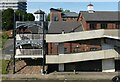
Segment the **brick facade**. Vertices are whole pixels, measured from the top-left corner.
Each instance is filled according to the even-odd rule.
[[[100,50],[101,48],[101,40],[95,39],[93,40],[89,40],[78,42],[72,42],[64,43],[64,52],[65,54],[70,53],[84,52],[95,50]],[[48,55],[58,55],[58,48],[59,44],[57,43],[49,43],[48,46]]]

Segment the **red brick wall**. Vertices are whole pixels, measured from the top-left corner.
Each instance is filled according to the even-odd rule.
[[[108,29],[115,29],[115,24],[111,23],[108,24]]]
[[[114,23],[110,23],[109,22],[107,23],[107,27],[108,29],[115,29],[116,28],[116,25]],[[101,23],[96,23],[96,29],[101,29]],[[88,28],[88,30],[90,30],[90,26],[89,25],[90,23],[86,23],[86,26]],[[92,22],[91,22],[92,23]]]
[[[51,12],[50,13],[50,21],[54,21],[53,18],[54,15],[58,15],[59,21],[62,21],[61,14],[61,12],[58,12],[54,11],[56,12],[53,11]]]
[[[82,14],[81,14],[78,19],[78,21],[81,21],[84,28],[84,30],[89,30],[89,26],[88,28],[89,25],[86,21]]]
[[[64,43],[64,48],[66,48],[65,53],[67,54],[68,53],[72,53],[81,52],[90,51],[91,48],[94,48],[101,49],[100,42],[99,40],[99,42],[95,40],[91,40],[93,41],[88,41],[85,43]],[[55,44],[57,43],[49,43],[48,46],[48,55],[58,55],[58,48]],[[59,45],[58,44],[58,46],[59,46]]]

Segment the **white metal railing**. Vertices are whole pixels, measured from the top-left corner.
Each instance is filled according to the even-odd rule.
[[[19,40],[32,39],[42,39],[43,35],[41,34],[17,34],[17,35],[16,39]]]
[[[43,55],[43,50],[41,49],[20,49],[21,54],[19,55]]]

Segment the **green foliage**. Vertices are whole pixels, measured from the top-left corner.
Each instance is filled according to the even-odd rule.
[[[50,12],[47,17],[47,21],[50,21]]]
[[[1,37],[0,39],[2,39],[2,42],[0,45],[2,46],[0,46],[2,49],[5,43],[8,39],[9,36],[5,33],[3,33],[2,36],[2,38]]]
[[[13,21],[30,21],[34,21],[35,19],[34,15],[32,13],[28,13],[24,11],[20,10],[16,10],[14,14],[14,10],[9,8],[9,9],[4,10],[2,13],[2,29],[5,30],[9,30],[13,29],[14,25],[15,22]],[[15,16],[15,20],[14,20],[14,16]]]
[[[70,10],[64,10],[64,12],[70,12]]]
[[[5,33],[2,34],[2,39],[8,39],[9,36]]]
[[[10,60],[0,60],[0,64],[2,61],[2,74],[8,74],[9,70],[7,68],[9,61]]]
[[[3,11],[2,18],[2,29],[4,30],[8,30],[12,29],[14,24],[13,25],[14,19],[14,10],[9,8],[9,9]]]
[[[27,13],[27,21],[34,21],[35,19],[34,15],[31,13]]]
[[[70,12],[70,10],[65,10],[62,8],[57,8],[57,9],[62,11],[63,12]]]

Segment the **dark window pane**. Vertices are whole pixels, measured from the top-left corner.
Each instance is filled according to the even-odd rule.
[[[101,29],[107,29],[107,24],[106,23],[102,23],[101,25]]]

